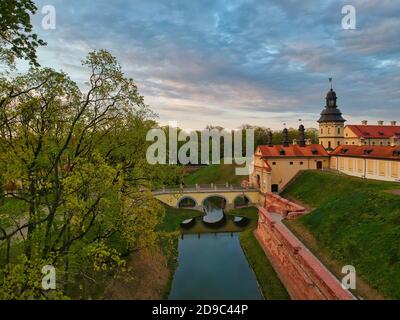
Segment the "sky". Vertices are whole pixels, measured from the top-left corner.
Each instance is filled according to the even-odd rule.
[[[333,77],[333,85],[338,97],[338,105],[348,123],[359,123],[365,119],[371,122],[400,120],[400,2],[396,0],[358,0],[352,1],[324,0],[266,0],[262,1],[240,0],[184,0],[180,1],[148,0],[35,0],[39,12],[33,17],[34,31],[49,44],[38,51],[40,65],[66,71],[73,80],[82,86],[89,73],[80,63],[89,52],[95,49],[106,49],[116,56],[127,76],[135,80],[146,102],[158,115],[158,120],[162,125],[175,120],[181,128],[200,129],[209,124],[233,129],[243,124],[257,125],[274,129],[299,126],[299,118],[306,127],[317,127],[317,121],[325,103],[325,96],[329,88],[328,78]],[[356,8],[356,30],[342,29],[342,7],[348,3]],[[56,10],[56,30],[43,30],[40,23],[45,15],[40,12],[44,5],[52,5]]]

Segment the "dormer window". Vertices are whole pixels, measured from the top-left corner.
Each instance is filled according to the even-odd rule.
[[[365,155],[369,155],[373,150],[374,149],[365,149],[364,152]]]
[[[285,152],[282,148],[279,152],[280,155],[285,155]]]
[[[313,155],[314,155],[318,154],[318,150],[314,149],[311,150],[311,151]]]

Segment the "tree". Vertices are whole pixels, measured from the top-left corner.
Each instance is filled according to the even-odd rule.
[[[6,266],[3,270],[5,280],[15,268],[16,259],[30,262],[17,265],[19,269],[42,262],[56,266],[64,277],[62,283],[66,284],[71,273],[105,271],[123,265],[122,254],[154,244],[158,236],[156,229],[164,211],[148,190],[167,179],[166,168],[150,166],[146,161],[145,153],[148,145],[145,141],[146,132],[155,124],[153,114],[145,103],[132,79],[126,78],[115,58],[106,51],[91,52],[83,64],[90,70],[89,88],[84,94],[67,75],[50,69],[33,69],[27,74],[11,80],[0,79],[0,175],[7,193],[1,197],[0,242]],[[22,296],[41,297],[45,293],[35,286],[35,291],[29,285],[29,279],[21,278],[23,285],[8,289],[24,291],[3,292],[3,296]],[[16,202],[20,209],[18,217],[9,205],[10,200]],[[17,190],[7,187],[11,182],[17,186]],[[112,241],[118,241],[118,250],[112,246]],[[23,255],[17,253],[22,246]],[[65,285],[60,288],[65,293]]]
[[[32,0],[1,0],[0,5],[0,60],[9,64],[12,64],[16,58],[22,58],[29,61],[31,65],[38,66],[36,51],[37,47],[47,44],[34,33],[32,33],[32,25],[30,19],[30,15],[36,12],[37,8]]]

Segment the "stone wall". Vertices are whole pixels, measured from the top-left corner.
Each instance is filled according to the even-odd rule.
[[[267,211],[281,214],[283,218],[284,217],[288,219],[292,219],[298,216],[302,215],[306,213],[306,209],[299,205],[277,195],[269,192],[265,194],[265,198],[264,207]]]
[[[342,288],[339,282],[322,264],[291,232],[280,220],[278,215],[268,212],[269,210],[259,207],[259,221],[255,234],[281,280],[287,289],[292,299],[313,300],[349,300],[354,298],[350,292]]]

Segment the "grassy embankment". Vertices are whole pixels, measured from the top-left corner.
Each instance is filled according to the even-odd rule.
[[[200,167],[185,177],[184,180],[185,185],[206,184],[214,183],[215,184],[223,184],[227,183],[234,184],[240,184],[241,181],[248,178],[248,176],[236,175],[235,172],[236,165],[232,164],[214,164],[208,166]]]
[[[286,221],[286,225],[325,263],[338,278],[342,278],[341,269],[343,265],[352,265],[356,268],[357,278],[357,287],[356,294],[368,299],[391,298],[400,299],[400,196],[392,189],[400,189],[400,184],[363,179],[327,172],[305,171],[290,184],[282,196],[296,200],[314,209],[311,213],[294,220]]]
[[[240,242],[243,250],[248,262],[255,274],[262,291],[264,297],[268,300],[288,300],[290,298],[286,290],[258,242],[254,235],[254,229],[257,225],[258,216],[258,212],[257,208],[253,207],[251,208],[247,208],[230,211],[228,214],[244,216],[252,219],[252,225],[240,234]]]

